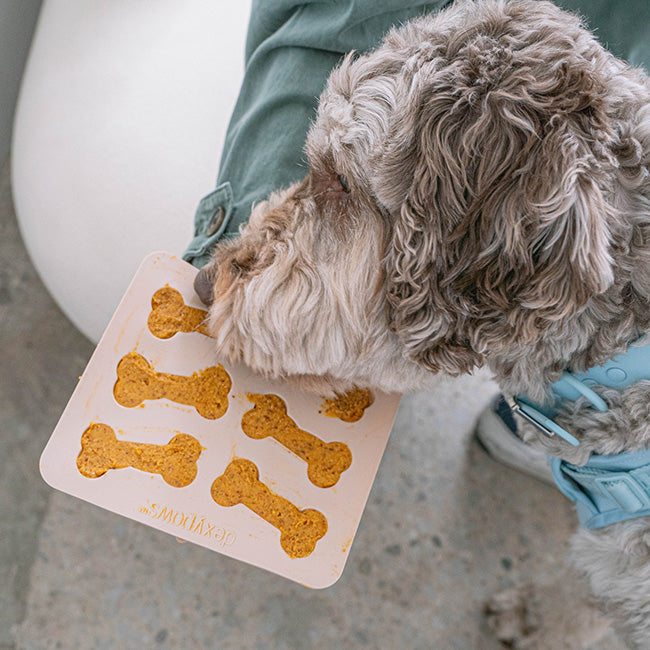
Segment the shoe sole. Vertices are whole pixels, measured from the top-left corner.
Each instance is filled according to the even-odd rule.
[[[547,460],[547,454],[541,450],[536,449],[524,442],[509,429],[502,420],[489,406],[481,415],[477,424],[474,434],[481,447],[495,460],[511,468],[531,476],[548,484],[554,484],[550,467]]]

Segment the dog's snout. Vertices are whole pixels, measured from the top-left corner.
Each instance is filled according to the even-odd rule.
[[[206,306],[210,306],[214,299],[214,274],[213,270],[207,267],[203,267],[196,276],[193,284],[195,292]]]

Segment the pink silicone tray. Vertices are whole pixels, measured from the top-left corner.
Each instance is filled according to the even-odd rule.
[[[271,381],[253,374],[246,366],[229,364],[216,357],[212,340],[198,332],[179,333],[168,339],[157,339],[147,327],[152,295],[166,284],[180,291],[187,306],[203,307],[192,289],[196,268],[166,253],[154,253],[145,259],[115,313],[84,372],[41,457],[40,467],[43,478],[53,487],[111,511],[208,548],[268,570],[314,588],[324,588],[335,582],[342,572],[398,408],[399,395],[374,392],[374,402],[359,421],[350,424],[321,414],[323,399],[315,395],[298,392],[277,381]],[[83,433],[93,421],[111,426],[119,440],[163,445],[180,431],[198,439],[203,449],[197,462],[198,474],[191,484],[181,488],[171,487],[158,475],[130,468],[110,470],[98,478],[85,478],[75,466]],[[220,506],[211,498],[211,484],[235,457],[249,459],[259,467],[259,480],[300,509],[316,509],[326,516],[329,528],[308,557],[291,559],[280,546],[280,531],[242,504],[229,507]],[[119,360],[131,351],[144,356],[158,372],[186,375],[222,363],[232,380],[227,413],[217,420],[204,419],[194,408],[163,399],[144,401],[142,407],[128,408],[119,405],[112,394]],[[252,408],[246,393],[276,394],[285,401],[288,414],[298,426],[326,442],[340,441],[347,444],[352,454],[352,463],[333,487],[319,489],[308,480],[306,462],[272,438],[251,439],[241,430],[242,415]]]

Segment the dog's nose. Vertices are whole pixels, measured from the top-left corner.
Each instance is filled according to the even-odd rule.
[[[196,276],[193,284],[195,292],[206,306],[210,306],[214,299],[214,289],[213,291],[214,273],[207,267],[203,267]]]

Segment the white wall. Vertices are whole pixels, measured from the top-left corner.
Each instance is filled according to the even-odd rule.
[[[42,0],[0,0],[0,168],[9,154],[13,117],[22,74]]]

